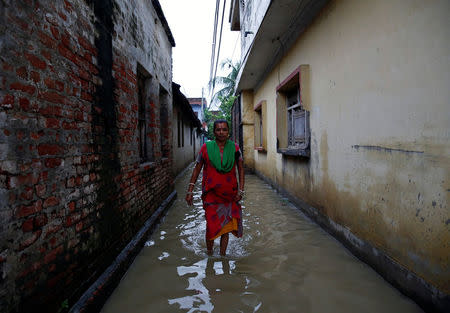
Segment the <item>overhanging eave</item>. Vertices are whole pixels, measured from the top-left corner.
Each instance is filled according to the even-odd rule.
[[[306,29],[329,0],[305,0],[301,1],[289,0],[272,1],[267,11],[251,45],[243,61],[237,80],[236,89],[236,93],[242,90],[253,90],[257,89],[274,67],[290,49],[296,40]]]

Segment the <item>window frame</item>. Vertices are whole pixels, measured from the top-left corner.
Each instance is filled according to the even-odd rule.
[[[308,110],[310,106],[309,85],[309,65],[300,65],[276,87],[277,99],[277,118],[277,153],[293,156],[310,157],[310,127],[309,118],[310,114]],[[302,136],[303,140],[295,137],[296,133],[296,125],[295,121],[296,115],[304,120],[299,124],[303,126]],[[292,101],[291,95],[295,92],[297,100]]]
[[[267,152],[267,123],[266,119],[267,115],[267,104],[266,100],[261,100],[254,108],[254,149],[260,152]]]

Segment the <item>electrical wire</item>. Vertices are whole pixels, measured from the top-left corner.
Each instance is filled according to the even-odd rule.
[[[215,56],[216,40],[217,31],[218,17],[220,4],[220,0],[216,0],[215,16],[214,20],[213,35],[212,48],[210,64],[210,77],[209,81],[211,81],[213,73]]]
[[[223,23],[225,12],[225,10],[226,0],[224,0],[222,15],[220,31],[217,54],[215,66],[214,75],[213,77],[216,77],[217,73],[217,69],[219,61],[220,52],[222,36],[223,27]],[[215,81],[213,81],[212,89],[211,90],[211,94],[213,93],[215,86]]]

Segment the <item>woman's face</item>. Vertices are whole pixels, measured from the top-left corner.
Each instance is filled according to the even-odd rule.
[[[224,123],[217,123],[215,128],[214,131],[215,138],[220,141],[224,141],[228,139],[229,131],[227,124],[227,123],[222,122]]]

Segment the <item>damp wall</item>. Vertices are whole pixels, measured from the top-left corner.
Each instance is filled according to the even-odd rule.
[[[267,102],[267,151],[249,151],[246,156],[248,167],[253,163],[257,172],[328,219],[328,224],[349,236],[350,245],[358,246],[360,239],[375,249],[371,252],[372,265],[390,275],[376,254],[380,251],[396,264],[417,276],[424,286],[429,284],[436,299],[450,292],[450,212],[449,208],[450,184],[450,105],[450,62],[450,31],[448,20],[450,5],[448,1],[425,2],[421,1],[331,1],[264,80],[257,90],[243,92],[243,123],[252,123],[251,110],[262,101]],[[311,154],[309,158],[287,156],[277,153],[276,130],[276,87],[301,65],[309,65],[309,101],[305,108],[310,112]],[[243,138],[253,142],[252,131]]]

